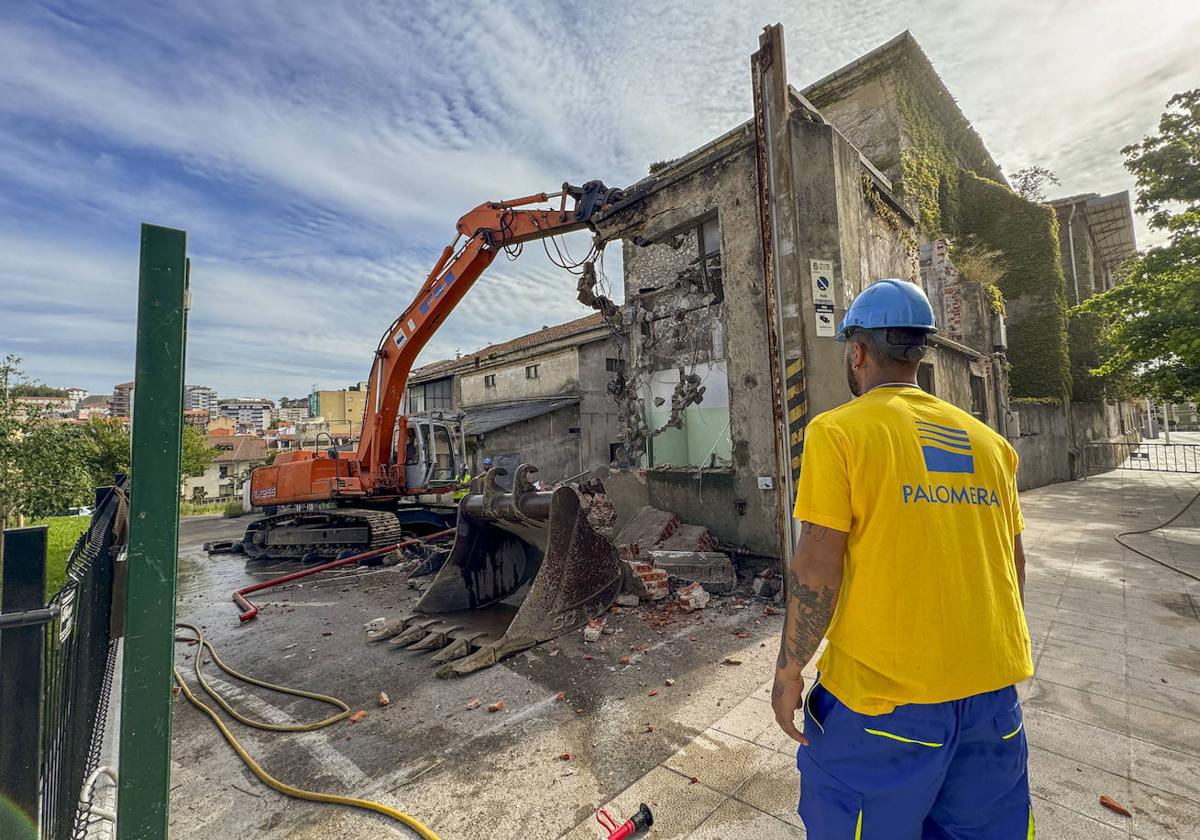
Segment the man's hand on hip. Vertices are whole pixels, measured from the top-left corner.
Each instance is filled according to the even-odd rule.
[[[803,676],[793,678],[777,672],[772,691],[772,705],[776,720],[781,729],[790,737],[802,745],[809,746],[809,741],[795,724],[795,712],[802,708],[805,683]]]

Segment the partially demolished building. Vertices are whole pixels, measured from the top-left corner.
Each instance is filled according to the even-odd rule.
[[[597,224],[601,239],[622,241],[626,306],[608,312],[629,334],[629,361],[617,391],[622,401],[624,463],[604,482],[619,511],[633,511],[646,503],[707,526],[725,544],[768,557],[784,556],[793,539],[790,511],[808,419],[849,399],[841,347],[833,338],[837,322],[864,285],[886,276],[923,284],[943,326],[919,372],[922,387],[972,413],[1020,446],[1020,425],[1008,395],[1057,398],[1071,436],[1070,371],[1067,356],[1067,307],[1054,210],[1011,195],[1001,172],[908,32],[804,90],[786,84],[781,29],[767,28],[752,63],[756,117],[677,160],[660,165]],[[1087,428],[1105,439],[1133,430],[1101,404],[1102,423]],[[1022,247],[1005,249],[1017,237]]]

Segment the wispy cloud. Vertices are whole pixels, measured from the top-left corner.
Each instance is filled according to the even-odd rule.
[[[797,84],[822,76],[907,27],[913,30],[997,159],[1008,169],[1039,162],[1058,171],[1066,193],[1129,187],[1117,150],[1151,130],[1169,94],[1195,83],[1200,14],[1191,3],[898,2],[658,3],[279,3],[9,4],[0,13],[0,326],[3,348],[24,355],[29,372],[49,382],[106,390],[132,373],[137,223],[146,220],[188,229],[194,265],[188,380],[213,384],[226,394],[302,394],[313,382],[335,387],[364,377],[378,335],[410,299],[461,213],[478,203],[599,177],[615,185],[636,181],[650,161],[681,155],[750,116],[748,58],[762,25],[779,20],[786,26],[790,75]],[[519,263],[498,262],[432,341],[425,358],[450,355],[581,314],[572,280],[530,246]]]

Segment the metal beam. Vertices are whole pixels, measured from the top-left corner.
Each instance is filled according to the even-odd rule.
[[[0,636],[0,745],[0,801],[7,802],[16,814],[0,815],[0,826],[8,824],[11,830],[21,831],[11,822],[17,816],[28,824],[29,838],[37,834],[41,732],[40,722],[45,628],[41,623],[7,627]],[[0,599],[0,610],[16,618],[26,611],[41,611],[45,598],[47,527],[39,526],[5,531],[0,539],[0,578],[3,590]]]
[[[148,840],[167,837],[171,738],[171,712],[181,447],[187,288],[186,232],[142,224],[132,441],[130,521],[124,652],[117,835],[120,840]]]

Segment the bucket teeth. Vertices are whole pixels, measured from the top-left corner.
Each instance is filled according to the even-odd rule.
[[[439,664],[463,657],[470,653],[471,649],[471,645],[469,641],[463,637],[452,642],[446,647],[434,654],[432,658],[434,662]]]
[[[389,645],[396,646],[406,646],[423,638],[426,634],[426,629],[432,621],[427,623],[414,624],[391,640]]]
[[[473,654],[454,662],[444,665],[435,672],[436,677],[444,679],[451,678],[487,668],[497,663],[499,659],[496,649],[493,645],[485,645]]]
[[[454,627],[450,628],[440,628],[429,632],[426,636],[416,643],[406,648],[411,651],[418,651],[439,649],[447,645],[451,641],[449,633],[458,628]]]
[[[367,640],[370,642],[380,642],[389,639],[399,633],[404,629],[405,623],[403,619],[395,619],[386,622],[377,629],[367,633]]]

